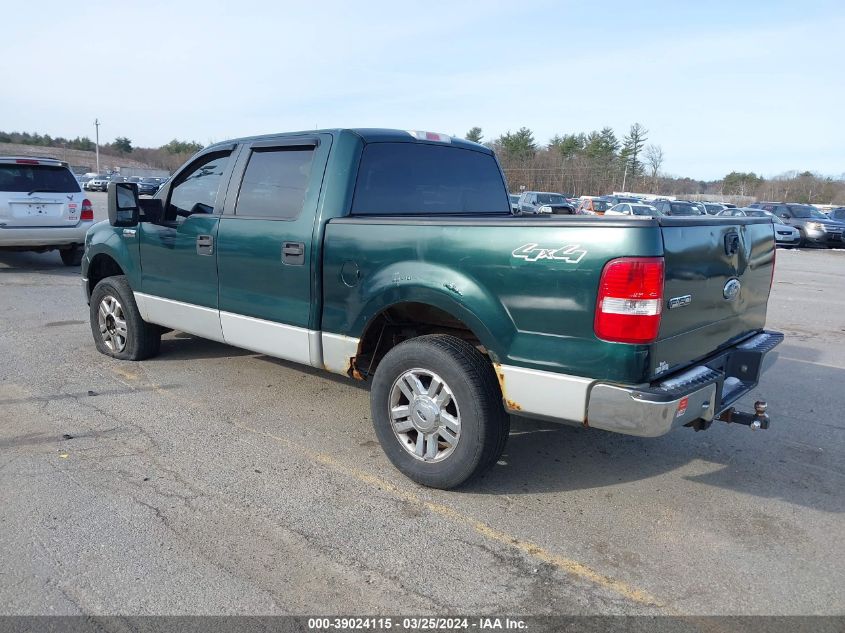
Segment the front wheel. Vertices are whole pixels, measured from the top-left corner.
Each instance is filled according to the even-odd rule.
[[[158,326],[148,323],[142,319],[131,289],[125,276],[113,276],[101,280],[95,287],[92,293],[90,303],[90,323],[96,346],[101,353],[122,360],[141,360],[154,356],[160,351],[161,331]]]
[[[443,335],[428,335],[405,341],[388,352],[379,364],[374,376],[371,392],[371,406],[374,429],[384,451],[395,467],[412,480],[427,486],[444,489],[454,488],[487,469],[501,456],[509,431],[509,417],[502,404],[501,395],[490,360],[469,343],[455,337]]]

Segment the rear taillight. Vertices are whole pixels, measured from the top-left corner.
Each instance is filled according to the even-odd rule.
[[[660,257],[648,257],[646,258],[621,258],[612,260],[605,266],[601,276],[595,313],[594,330],[597,337],[608,341],[626,343],[650,343],[656,340],[660,324],[663,299],[664,275],[664,260]]]
[[[94,213],[92,204],[89,199],[84,199],[81,208],[80,221],[94,221]]]

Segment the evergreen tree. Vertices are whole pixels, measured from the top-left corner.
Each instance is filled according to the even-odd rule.
[[[483,137],[482,130],[480,127],[475,126],[470,129],[466,135],[465,139],[477,143],[481,143]]]

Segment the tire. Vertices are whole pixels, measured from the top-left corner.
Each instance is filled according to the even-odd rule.
[[[69,248],[59,250],[61,259],[64,265],[70,267],[80,267],[84,253],[84,247],[80,245],[75,245]]]
[[[102,353],[117,359],[139,361],[157,355],[160,349],[161,331],[158,326],[144,321],[139,312],[131,289],[125,276],[108,277],[98,282],[92,293],[90,303],[90,321],[92,332],[97,349]]]
[[[797,245],[796,243],[796,247],[801,248],[806,248],[807,246],[807,242],[804,231],[800,229],[798,229],[799,233],[799,239]]]
[[[408,340],[391,349],[380,362],[374,376],[371,392],[371,407],[374,430],[386,455],[398,470],[417,483],[434,488],[451,489],[477,476],[497,461],[503,452],[509,433],[510,419],[502,404],[502,397],[490,360],[470,344],[458,338],[445,335],[427,335]]]

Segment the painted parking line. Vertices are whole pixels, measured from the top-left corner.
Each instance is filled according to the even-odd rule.
[[[840,366],[816,361],[812,361],[782,356],[778,356],[778,360],[782,360],[801,363],[814,365],[824,367],[845,370],[845,366]]]

